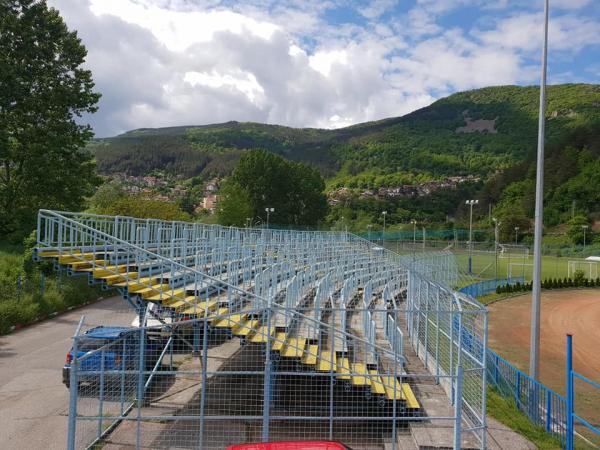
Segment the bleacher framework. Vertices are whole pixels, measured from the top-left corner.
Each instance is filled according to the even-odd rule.
[[[357,449],[402,448],[407,435],[425,436],[428,428],[438,427],[450,430],[450,447],[485,448],[485,376],[487,317],[485,308],[472,299],[451,289],[458,273],[451,253],[401,257],[348,233],[267,230],[40,210],[35,259],[52,261],[57,269],[119,291],[140,325],[118,341],[85,353],[74,351],[71,375],[68,448],[88,448],[98,444],[142,448],[223,448],[233,443],[290,439],[337,439]],[[115,370],[107,361],[108,357],[132,355]],[[74,339],[74,347],[85,340],[86,323],[82,321]]]

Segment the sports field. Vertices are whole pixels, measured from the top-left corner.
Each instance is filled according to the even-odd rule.
[[[531,253],[527,254],[523,249],[513,249],[504,254],[498,253],[498,259],[493,251],[486,251],[474,250],[472,260],[472,273],[475,278],[486,279],[501,278],[506,278],[509,274],[514,277],[524,277],[527,282],[532,280],[533,258]],[[581,258],[544,255],[542,259],[542,279],[561,278],[569,277],[569,261],[579,261],[583,264],[579,267],[587,278],[596,278],[600,273],[600,263],[590,263]],[[461,272],[468,273],[468,251],[464,248],[450,248],[456,257]],[[391,250],[403,254],[411,254],[413,250],[412,246],[405,243],[400,243],[393,241],[386,241],[385,246]],[[430,247],[424,248],[417,244],[414,250],[418,253],[424,251],[441,251],[444,246]]]
[[[498,278],[506,278],[509,274],[509,269],[512,277],[524,276],[526,281],[532,280],[533,258],[531,255],[513,253],[498,258]],[[569,261],[584,261],[580,259],[568,257],[542,256],[542,279],[555,278],[564,278],[569,276]],[[473,265],[472,270],[475,277],[487,279],[495,278],[496,270],[496,259],[493,252],[473,252]],[[455,251],[457,261],[462,271],[468,272],[468,253],[464,251]],[[589,277],[589,263],[585,263],[582,267],[584,271],[585,275]],[[597,273],[600,273],[600,267],[597,267]],[[599,266],[600,264],[592,263],[593,266]],[[592,268],[592,274],[596,273]]]
[[[541,382],[563,395],[565,391],[565,356],[566,334],[572,333],[574,350],[573,364],[576,371],[597,382],[600,382],[600,289],[586,289],[584,290],[568,290],[546,291],[542,294],[540,376]],[[523,371],[528,372],[529,356],[531,295],[526,294],[489,305],[489,343],[490,347]],[[580,381],[576,381],[575,388],[576,394],[575,411],[596,426],[600,423],[600,390],[592,388]]]

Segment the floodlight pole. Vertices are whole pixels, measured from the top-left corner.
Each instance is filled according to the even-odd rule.
[[[494,245],[495,251],[495,279],[498,279],[498,252],[499,232],[499,228],[500,222],[496,219],[498,218],[491,218],[494,223],[494,227],[495,247]]]
[[[468,273],[472,275],[472,251],[473,247],[472,242],[472,232],[473,210],[473,206],[477,204],[478,204],[478,200],[466,200],[466,204],[470,206],[470,210],[469,233],[469,252],[468,269]]]
[[[539,374],[540,317],[541,289],[541,256],[543,221],[543,196],[544,174],[544,152],[546,87],[547,65],[548,35],[549,7],[549,0],[544,0],[544,23],[540,95],[540,102],[538,132],[536,184],[535,222],[534,227],[534,257],[531,320],[530,359],[529,375],[533,380],[538,380]]]
[[[413,260],[415,260],[416,244],[416,227],[417,221],[414,219],[412,219],[411,222],[412,225],[413,223]]]
[[[382,247],[386,246],[385,245],[385,237],[386,219],[387,211],[383,211],[382,213],[383,217],[383,226],[382,243]]]
[[[275,209],[271,207],[267,207],[266,209],[265,207],[266,216],[267,214],[266,226],[267,230],[269,227],[269,219],[270,213],[274,212],[275,210]]]

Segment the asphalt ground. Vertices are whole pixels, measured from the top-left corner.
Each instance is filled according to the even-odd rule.
[[[121,297],[112,297],[27,327],[0,338],[0,449],[7,450],[66,449],[68,405],[69,399],[68,390],[62,383],[62,367],[71,344],[71,338],[82,315],[86,316],[86,327],[98,325],[129,325],[135,314]]]

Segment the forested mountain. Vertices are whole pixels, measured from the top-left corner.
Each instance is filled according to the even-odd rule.
[[[308,162],[316,166],[326,178],[330,189],[344,186],[360,189],[375,189],[384,186],[421,183],[453,176],[472,175],[482,180],[475,188],[484,203],[491,202],[499,208],[516,206],[519,214],[530,217],[532,209],[532,162],[536,151],[539,87],[498,86],[457,93],[407,115],[334,130],[302,129],[273,125],[231,122],[213,125],[134,130],[112,138],[98,139],[91,144],[101,174],[123,173],[140,176],[158,169],[170,175],[185,178],[200,176],[204,178],[231,173],[242,153],[249,149],[265,149],[292,160]],[[559,223],[571,206],[571,197],[581,195],[581,190],[600,174],[598,139],[600,132],[600,85],[580,84],[548,86],[547,99],[548,201],[557,210],[548,217],[552,223]],[[592,213],[599,208],[592,197],[581,202],[582,212]],[[429,220],[440,220],[455,211],[444,210],[430,216]],[[401,207],[410,216],[409,204]]]
[[[539,88],[532,87],[502,86],[486,88],[454,94],[406,116],[365,123],[337,130],[299,129],[267,124],[230,122],[222,124],[134,130],[113,138],[95,140],[93,146],[101,173],[125,172],[134,175],[142,175],[158,168],[187,177],[204,172],[228,173],[243,150],[257,148],[266,149],[289,159],[311,162],[319,167],[328,177],[344,167],[351,176],[372,168],[385,173],[401,171],[430,173],[434,175],[473,174],[485,175],[496,169],[508,167],[524,160],[535,151]],[[559,143],[575,128],[600,121],[600,85],[571,84],[548,87],[548,114],[547,137],[549,145]]]

